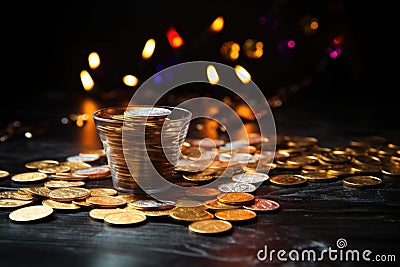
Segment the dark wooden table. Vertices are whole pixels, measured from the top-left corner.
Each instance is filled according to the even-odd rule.
[[[377,255],[395,255],[396,261],[400,261],[400,177],[382,176],[383,183],[380,187],[371,189],[358,189],[343,187],[341,180],[329,183],[310,183],[303,187],[285,188],[266,183],[257,190],[256,195],[280,202],[281,209],[272,213],[258,214],[257,220],[247,223],[235,224],[231,232],[216,237],[190,233],[186,225],[175,222],[171,219],[159,220],[150,219],[143,225],[123,228],[110,226],[89,218],[87,209],[72,213],[55,212],[49,220],[27,224],[13,223],[8,219],[9,210],[0,210],[0,266],[186,266],[262,266],[277,265],[332,266],[368,265],[372,262],[331,261],[327,259],[322,262],[279,262],[275,256],[274,262],[258,260],[257,253],[267,245],[268,250],[310,250],[321,251],[328,248],[337,249],[337,239],[344,238],[347,242],[347,249],[372,250],[371,258]],[[104,100],[100,105],[90,98],[65,98],[56,95],[48,98],[9,105],[7,114],[2,114],[2,126],[14,120],[21,120],[22,125],[35,125],[46,130],[30,139],[19,136],[0,144],[0,169],[8,170],[11,175],[26,171],[24,164],[29,161],[44,159],[62,160],[83,150],[101,147],[92,121],[82,128],[59,123],[60,118],[76,112],[91,112],[98,107],[116,104]],[[310,99],[306,96],[274,110],[278,133],[318,137],[321,146],[333,147],[343,145],[353,136],[378,135],[400,144],[400,127],[393,121],[394,116],[381,111],[377,114],[375,109],[367,108],[368,104],[352,106],[335,106],[334,101],[324,103],[320,100]],[[24,186],[13,182],[8,178],[0,182],[1,190]],[[111,186],[111,179],[87,182],[87,187]]]

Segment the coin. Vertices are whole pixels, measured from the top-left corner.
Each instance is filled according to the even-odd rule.
[[[86,199],[81,199],[83,200],[72,200],[72,204],[73,203],[79,206],[84,207],[92,207],[92,205],[86,202]]]
[[[118,193],[117,190],[110,188],[90,188],[91,196],[112,196],[117,194]]]
[[[110,175],[110,168],[108,167],[102,166],[104,167],[92,167],[84,169],[82,169],[74,171],[74,174],[83,175],[88,176],[89,179],[102,178],[106,177]]]
[[[47,178],[47,174],[39,172],[27,172],[23,173],[17,174],[11,177],[12,180],[16,182],[34,182],[43,180]]]
[[[170,216],[170,214],[172,210],[173,209],[169,209],[165,210],[144,210],[142,211],[146,216],[151,217],[161,217]]]
[[[28,200],[10,199],[0,199],[0,208],[14,208],[24,206],[33,203],[33,200]]]
[[[81,181],[85,180],[89,178],[87,175],[80,175],[73,173],[55,173],[57,174],[53,174],[49,177],[52,179],[68,181]]]
[[[249,193],[253,192],[258,188],[252,184],[239,182],[229,182],[231,183],[226,183],[218,185],[218,189],[222,192],[245,192]]]
[[[222,202],[217,199],[213,199],[215,200],[210,200],[205,202],[204,205],[206,208],[214,210],[234,209],[235,209],[239,206],[235,205],[232,205],[226,204]]]
[[[73,203],[68,203],[55,201],[50,199],[46,199],[42,201],[42,205],[55,209],[64,210],[75,210],[80,209],[80,206]]]
[[[83,169],[90,168],[93,166],[88,163],[79,161],[64,161],[66,162],[61,162],[60,165],[64,166],[68,166],[72,172],[78,170]]]
[[[105,215],[103,220],[107,223],[113,225],[126,225],[137,224],[146,221],[147,218],[145,214],[134,212],[115,212],[117,213],[112,213]]]
[[[99,155],[93,154],[87,154],[85,155],[75,155],[67,157],[67,159],[65,160],[72,162],[92,162],[97,160],[101,157]]]
[[[128,203],[130,203],[138,199],[136,197],[134,194],[130,194],[126,193],[128,194],[120,194],[114,197],[120,198],[124,200]]]
[[[0,170],[0,179],[7,178],[9,176],[9,172],[8,172],[4,170]]]
[[[97,156],[101,157],[105,156],[105,150],[103,149],[94,149],[92,150],[87,150],[79,152],[78,156],[94,155],[99,155]]]
[[[240,208],[236,208],[238,209],[233,209],[217,211],[216,210],[215,217],[222,220],[233,221],[241,221],[250,220],[256,218],[257,214],[254,211],[246,209]]]
[[[272,200],[261,198],[256,198],[254,204],[250,205],[244,205],[243,208],[255,211],[272,211],[276,210],[280,208],[280,204],[277,202]]]
[[[227,204],[236,205],[243,205],[253,203],[255,198],[253,194],[242,192],[227,192],[229,193],[224,193],[217,196],[217,199],[223,203]]]
[[[210,196],[215,196],[221,193],[220,192],[220,191],[214,188],[213,188],[193,187],[186,190],[185,189],[185,193],[190,196],[201,196],[205,197]]]
[[[51,208],[46,206],[40,205],[36,205],[32,206],[24,207],[13,211],[9,214],[9,218],[11,221],[20,222],[24,222],[42,219],[52,214],[54,210]]]
[[[88,197],[90,194],[90,190],[84,188],[74,187],[69,187],[67,188],[60,188],[52,190],[48,195],[51,199],[58,201],[65,202],[69,202],[69,201],[82,199]]]
[[[94,219],[99,220],[103,220],[104,218],[107,214],[121,212],[119,209],[113,208],[95,208],[89,211],[89,216]]]
[[[128,205],[136,209],[143,210],[155,210],[170,209],[174,207],[175,207],[175,203],[171,201],[167,201],[149,200],[137,200],[130,203]]]
[[[9,199],[26,200],[31,200],[33,199],[33,195],[28,193],[16,191],[3,191],[1,192],[0,193],[0,198],[3,199]]]
[[[247,172],[245,173],[237,174],[232,177],[232,180],[236,182],[249,183],[251,184],[256,183],[261,183],[267,180],[268,180],[269,176],[267,174],[255,172]]]
[[[206,220],[196,221],[191,223],[188,227],[189,227],[189,230],[197,233],[206,234],[215,234],[224,232],[228,231],[232,229],[232,225],[230,222],[216,219],[208,219]]]
[[[373,176],[351,176],[343,179],[343,185],[345,185],[351,187],[359,187],[357,188],[366,187],[374,187],[379,185],[383,182],[382,181],[380,178]]]
[[[21,188],[22,191],[28,193],[42,197],[48,197],[51,191],[52,190],[46,187],[36,186],[38,187],[35,187]]]
[[[216,177],[212,174],[216,173],[214,169],[206,169],[204,170],[196,173],[184,174],[182,176],[185,180],[197,182],[202,182],[211,180],[215,178]]]
[[[49,188],[51,189],[69,187],[78,187],[83,186],[86,184],[82,181],[65,181],[59,180],[61,181],[56,180],[52,180],[44,183],[44,186]]]
[[[214,215],[205,209],[201,207],[176,207],[170,212],[170,216],[175,219],[181,221],[197,221],[214,218]]]
[[[175,204],[175,207],[195,207],[204,208],[203,203],[197,200],[190,199],[186,199],[185,198],[181,199],[178,199]]]
[[[296,186],[301,185],[307,182],[307,180],[299,175],[293,174],[281,174],[279,175],[271,176],[269,180],[272,183],[276,185],[283,186]]]
[[[221,146],[225,144],[225,141],[220,139],[212,139],[208,138],[206,139],[197,139],[189,140],[189,143],[194,146],[197,146],[210,148],[217,147]]]
[[[331,173],[314,172],[310,172],[308,173],[304,173],[300,176],[306,179],[307,181],[312,182],[325,182],[334,181],[339,178],[338,177],[337,175],[329,174]]]
[[[40,161],[35,161],[26,163],[25,166],[26,168],[31,169],[37,169],[47,167],[51,167],[59,165],[59,162],[55,160],[38,160]]]
[[[51,174],[60,173],[69,172],[71,170],[69,166],[61,165],[57,165],[59,166],[42,167],[38,169],[39,172],[47,174]]]
[[[94,205],[100,207],[117,207],[122,206],[126,204],[126,201],[120,198],[118,198],[111,196],[91,196],[87,198],[86,197],[86,202],[92,205]]]

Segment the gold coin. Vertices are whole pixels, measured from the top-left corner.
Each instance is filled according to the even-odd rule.
[[[384,174],[394,176],[400,176],[400,166],[396,164],[390,164],[386,163],[382,165],[382,170],[380,171]]]
[[[145,210],[141,211],[147,216],[152,217],[161,217],[170,216],[170,214],[172,210],[173,209],[170,209],[166,210]]]
[[[42,167],[38,169],[39,172],[47,174],[63,173],[68,172],[71,170],[69,166],[61,165],[58,166]]]
[[[237,205],[241,205],[253,203],[255,199],[254,195],[244,192],[227,192],[229,193],[224,193],[217,196],[217,199],[221,202],[226,204]]]
[[[351,176],[343,179],[343,185],[345,185],[351,187],[374,187],[379,185],[383,182],[382,181],[380,178],[373,176]]]
[[[23,173],[17,174],[11,177],[12,180],[16,182],[32,182],[39,181],[43,180],[47,178],[47,174],[39,172],[27,172]]]
[[[213,219],[209,219],[207,220],[203,220],[194,222],[189,225],[189,230],[190,230],[197,233],[208,234],[215,234],[225,232],[231,229],[232,228],[232,224],[230,222],[221,220]]]
[[[215,174],[214,176],[215,170],[213,169],[206,169],[202,171],[194,173],[187,174],[183,174],[182,176],[185,180],[197,182],[202,182],[211,180],[215,178]]]
[[[38,160],[40,161],[35,161],[26,163],[25,166],[26,168],[31,169],[37,169],[47,167],[59,166],[59,162],[55,160]]]
[[[4,170],[0,170],[0,179],[5,178],[9,176],[9,172],[8,172]]]
[[[215,214],[215,217],[221,219],[221,220],[234,221],[241,221],[254,219],[257,215],[255,211],[239,208],[237,209],[233,209],[217,211]]]
[[[120,198],[124,200],[128,203],[130,203],[138,199],[136,197],[134,194],[120,194],[114,197]]]
[[[110,188],[90,188],[91,196],[112,196],[117,194],[118,193],[117,190]]]
[[[79,152],[78,156],[94,155],[99,155],[97,156],[101,157],[105,156],[105,150],[103,149],[94,149],[92,150],[88,150]]]
[[[59,163],[63,166],[68,166],[72,172],[77,170],[84,169],[92,167],[93,166],[88,163],[79,161],[67,161]]]
[[[204,207],[203,203],[197,200],[182,198],[184,199],[178,199],[175,204],[175,207],[195,207],[204,208]]]
[[[146,199],[142,200],[137,200],[130,203],[129,204],[130,207],[141,210],[157,210],[170,209],[174,207],[175,207],[175,203],[171,201],[161,201],[150,199]]]
[[[181,221],[197,221],[214,218],[214,215],[206,210],[205,208],[201,207],[176,207],[170,212],[170,216],[175,219]]]
[[[91,196],[86,199],[87,204],[88,203],[99,207],[117,207],[122,206],[126,204],[126,201],[120,198],[118,198],[111,196]]]
[[[55,209],[64,210],[75,210],[80,209],[80,206],[73,203],[68,203],[55,201],[50,199],[46,199],[42,201],[42,205]]]
[[[84,200],[72,200],[72,204],[73,203],[79,206],[84,207],[92,207],[92,205],[86,202],[86,199],[82,199]]]
[[[3,199],[9,199],[26,200],[33,200],[33,195],[25,192],[13,191],[4,191],[0,192],[0,198]]]
[[[310,173],[305,173],[300,176],[304,178],[308,181],[311,182],[326,182],[333,181],[339,178],[337,177],[339,176],[333,174],[318,172],[308,172]]]
[[[59,180],[61,181],[56,180],[52,180],[44,183],[44,186],[51,189],[59,188],[72,187],[78,187],[83,186],[86,184],[82,181],[65,181]]]
[[[74,187],[69,187],[67,188],[60,188],[52,190],[48,195],[51,199],[58,201],[67,202],[74,200],[84,199],[90,195],[90,190],[84,188]]]
[[[80,175],[73,173],[55,173],[57,174],[53,174],[49,177],[52,179],[58,180],[71,181],[80,181],[87,180],[89,177],[85,175]]]
[[[89,215],[92,218],[98,220],[103,220],[106,215],[109,214],[113,213],[122,212],[118,209],[102,208],[97,208],[90,210]]]
[[[17,222],[24,222],[42,219],[52,214],[54,210],[51,208],[46,206],[40,205],[36,205],[34,206],[30,206],[22,208],[12,211],[9,215],[10,220]]]
[[[307,180],[299,175],[293,174],[281,174],[279,175],[271,176],[269,180],[272,183],[276,185],[283,186],[294,186],[301,185],[307,182]]]
[[[204,206],[209,209],[215,210],[219,210],[234,209],[235,209],[239,207],[236,205],[231,205],[223,203],[217,199],[213,199],[215,200],[210,200],[204,203]]]
[[[48,197],[50,192],[52,190],[46,187],[42,187],[38,186],[39,187],[35,187],[21,188],[22,191],[28,193],[42,197]]]
[[[89,179],[103,178],[109,176],[110,174],[110,168],[108,167],[102,166],[104,167],[98,166],[94,167],[92,167],[84,169],[82,169],[74,171],[75,174],[88,176]]]
[[[295,165],[299,165],[303,166],[304,165],[308,165],[316,163],[318,160],[318,158],[313,156],[298,156],[294,157],[291,157],[286,160],[286,163],[289,164]]]
[[[0,199],[0,208],[12,208],[24,206],[32,203],[34,201],[32,200],[28,200],[10,199]]]
[[[204,196],[202,197],[211,196],[215,196],[221,193],[220,192],[218,189],[212,188],[194,187],[185,190],[185,193],[190,196]]]
[[[114,225],[128,225],[140,223],[145,221],[147,218],[145,214],[134,212],[125,212],[120,212],[107,214],[104,218],[104,222]]]

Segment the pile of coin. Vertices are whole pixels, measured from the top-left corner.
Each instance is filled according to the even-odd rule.
[[[109,165],[92,165],[88,162],[80,161],[70,161],[60,162],[49,159],[25,163],[29,172],[12,175],[11,179],[21,185],[30,182],[43,182],[43,186],[21,186],[16,190],[8,190],[0,192],[0,207],[13,210],[9,215],[10,220],[14,222],[37,220],[46,218],[58,210],[88,212],[89,218],[115,226],[140,225],[147,222],[149,218],[168,219],[187,226],[190,231],[203,234],[217,234],[230,231],[235,223],[244,222],[254,222],[260,212],[276,211],[280,209],[280,204],[272,199],[257,197],[257,185],[286,187],[305,186],[310,183],[342,182],[344,186],[358,188],[381,186],[383,175],[400,176],[400,146],[389,142],[381,137],[364,137],[352,140],[345,146],[331,148],[319,146],[318,140],[314,137],[290,136],[278,136],[277,149],[274,153],[267,152],[261,153],[261,147],[269,140],[255,137],[250,145],[238,140],[229,143],[219,142],[214,145],[201,146],[201,142],[185,142],[181,149],[183,158],[194,161],[185,165],[179,165],[175,168],[178,174],[173,177],[175,183],[187,187],[186,195],[176,202],[151,199],[147,196],[122,193],[114,188],[87,188],[88,183],[95,179],[109,177]],[[199,186],[217,180],[224,181],[215,188],[202,188],[205,190],[192,190]],[[6,171],[0,171],[1,177],[5,179],[11,175]],[[230,162],[225,161],[227,155],[220,154],[230,154]],[[200,163],[195,160],[200,158],[205,161]],[[200,197],[205,197],[205,201],[200,201]]]

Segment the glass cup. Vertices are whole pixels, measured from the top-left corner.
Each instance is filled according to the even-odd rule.
[[[165,106],[155,107],[139,105],[137,106],[119,107],[111,107],[102,109],[95,111],[93,115],[97,131],[103,145],[111,171],[112,180],[114,188],[120,192],[133,193],[145,193],[137,182],[137,178],[143,181],[150,180],[149,176],[154,174],[151,168],[153,168],[166,180],[172,182],[175,172],[175,166],[180,155],[182,145],[186,137],[191,116],[191,112],[184,109]],[[150,159],[152,166],[149,166],[147,159]]]

